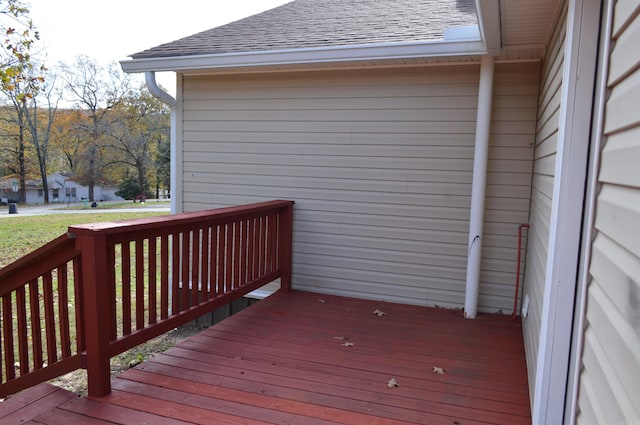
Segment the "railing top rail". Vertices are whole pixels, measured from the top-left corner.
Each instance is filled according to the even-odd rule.
[[[16,288],[16,274],[35,265],[41,266],[43,262],[57,261],[59,256],[73,255],[68,252],[66,248],[75,250],[75,242],[71,240],[67,234],[63,234],[44,245],[3,268],[0,269],[0,295],[1,295]]]
[[[204,220],[221,220],[241,214],[252,214],[273,209],[288,207],[294,204],[294,201],[282,200],[276,200],[240,206],[237,206],[163,216],[97,223],[78,225],[69,227],[69,234],[74,236],[79,235],[107,235],[125,232],[129,230],[146,230],[161,229],[173,225],[186,225],[200,222]]]

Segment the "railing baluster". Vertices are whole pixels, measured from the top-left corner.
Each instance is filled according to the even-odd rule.
[[[249,220],[247,218],[241,222],[242,224],[241,248],[240,251],[241,258],[240,275],[240,282],[242,286],[247,282],[248,278],[248,247],[249,243],[248,228],[248,224]]]
[[[22,286],[16,289],[16,306],[17,320],[18,342],[18,356],[20,368],[20,374],[25,376],[29,371],[29,351],[28,346],[27,323],[25,287]]]
[[[240,251],[241,227],[241,221],[234,221],[233,225],[234,227],[233,257],[233,268],[232,289],[237,289],[240,285],[240,267],[241,259],[240,255],[241,249]]]
[[[32,346],[33,366],[35,370],[39,369],[43,367],[42,336],[39,295],[38,287],[39,283],[38,279],[34,279],[29,282],[29,296],[30,312],[31,326]]]
[[[255,218],[251,217],[248,221],[248,231],[247,262],[247,280],[249,281],[253,280],[256,274],[255,271],[255,251],[254,253],[255,245]]]
[[[265,262],[266,258],[265,251],[265,231],[266,225],[264,216],[259,217],[258,238],[258,275],[261,275],[265,273]]]
[[[5,368],[5,372],[6,380],[10,380],[15,378],[15,370],[14,365],[15,361],[14,346],[12,308],[12,294],[8,293],[2,297],[2,314],[3,322],[4,344]]]
[[[210,258],[209,254],[210,248],[210,226],[204,226],[202,230],[202,237],[201,244],[202,248],[201,257],[201,285],[200,290],[201,302],[209,300],[211,278],[210,269]]]
[[[226,268],[225,270],[226,258],[226,244],[227,228],[226,224],[222,224],[218,226],[219,237],[218,240],[218,271],[217,294],[219,295],[224,294],[225,290]]]
[[[155,236],[153,236],[148,239],[148,300],[149,307],[148,308],[149,324],[155,324],[157,321],[157,290],[156,286],[157,272],[157,251],[156,244],[157,240]]]
[[[161,245],[160,257],[161,259],[160,271],[161,279],[161,301],[160,299],[161,307],[161,319],[166,319],[168,316],[169,294],[169,242],[168,235],[162,235],[160,239]]]
[[[54,312],[53,285],[52,273],[49,271],[43,275],[44,308],[45,314],[45,324],[47,347],[47,360],[48,364],[52,364],[57,361],[56,338],[56,324]]]
[[[190,255],[190,247],[191,231],[188,230],[182,233],[181,254],[181,283],[182,287],[181,294],[181,298],[182,302],[180,312],[188,309],[190,305],[190,284],[189,280],[190,274],[189,275]]]
[[[191,295],[191,306],[199,305],[199,295],[201,283],[199,274],[200,266],[200,229],[195,228],[192,232],[191,235],[191,275],[190,279]]]
[[[226,231],[225,260],[225,278],[224,293],[226,293],[232,289],[233,277],[233,237],[233,233],[234,229],[233,222],[226,223]]]
[[[144,280],[145,276],[144,267],[144,240],[138,238],[135,242],[135,302],[136,330],[144,329],[145,325],[144,321],[145,317],[145,295]]]
[[[77,346],[77,352],[80,353],[84,351],[86,347],[85,333],[84,308],[84,303],[82,273],[80,258],[73,258],[72,263],[74,277],[75,315]]]
[[[181,306],[180,295],[180,260],[181,256],[180,241],[180,233],[176,233],[172,234],[172,244],[171,248],[172,264],[172,278],[171,282],[172,288],[172,309],[171,314],[174,315],[181,311],[180,304]]]
[[[121,275],[122,283],[121,281],[122,305],[122,334],[127,335],[131,334],[132,326],[132,317],[131,312],[132,308],[131,301],[131,263],[130,244],[128,241],[121,244],[121,260],[122,268]]]
[[[219,276],[220,276],[218,263],[219,255],[218,256],[219,249],[219,245],[218,232],[219,226],[217,224],[211,227],[211,241],[210,262],[211,266],[210,273],[210,278],[211,282],[210,287],[210,298],[215,298],[218,293],[218,286]]]
[[[67,263],[66,265],[59,266],[57,270],[58,302],[58,310],[60,334],[60,341],[62,356],[63,359],[71,355],[71,343],[69,331],[69,315],[68,282]]]
[[[109,314],[105,317],[110,317],[109,332],[110,341],[116,340],[118,336],[118,331],[117,312],[116,314],[117,306],[116,273],[116,244],[110,244],[104,248],[105,252],[106,274],[104,279],[105,289],[105,294],[107,297],[109,308]]]

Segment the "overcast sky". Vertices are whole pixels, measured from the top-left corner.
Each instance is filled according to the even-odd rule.
[[[40,34],[42,45],[47,54],[47,63],[51,66],[61,61],[70,62],[78,55],[83,54],[95,59],[99,64],[105,65],[111,62],[126,59],[128,55],[205,30],[252,15],[288,2],[287,0],[106,0],[22,0],[31,7],[31,17]],[[174,82],[172,77],[162,76],[157,79],[165,87]]]

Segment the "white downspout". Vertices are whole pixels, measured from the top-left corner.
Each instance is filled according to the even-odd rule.
[[[481,61],[477,113],[476,132],[474,157],[468,247],[468,256],[466,277],[465,306],[464,314],[465,318],[474,319],[477,315],[480,269],[482,253],[484,210],[487,168],[490,133],[494,68],[494,56],[482,56]]]
[[[145,74],[145,79],[146,85],[152,95],[170,107],[170,192],[171,196],[170,203],[170,210],[173,215],[177,212],[176,196],[177,192],[177,166],[176,162],[177,158],[176,133],[176,100],[168,93],[162,90],[157,84],[154,71],[147,71]]]

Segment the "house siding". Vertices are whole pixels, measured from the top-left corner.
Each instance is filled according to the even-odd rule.
[[[277,198],[295,199],[293,286],[298,289],[423,305],[463,306],[479,69],[477,65],[337,72],[184,77],[181,104],[182,124],[182,210],[190,211]],[[510,310],[513,302],[516,233],[510,227],[526,218],[535,116],[536,67],[531,65],[497,65],[497,72],[505,81],[497,82],[489,168],[485,250],[482,265],[480,309],[485,311]],[[516,84],[517,75],[523,75],[526,83]],[[521,91],[529,96],[515,96]]]
[[[523,319],[523,330],[530,390],[530,394],[533,398],[534,391],[544,293],[548,251],[550,222],[553,192],[559,122],[561,103],[562,79],[564,60],[567,8],[565,3],[554,29],[547,54],[542,64],[539,88],[537,118],[529,221],[530,227],[527,233],[526,265],[524,279],[523,297],[528,298],[528,313]]]
[[[640,424],[640,406],[637,401],[640,390],[640,227],[637,222],[640,215],[640,120],[637,101],[640,97],[640,6],[637,1],[620,1],[616,2],[613,16],[612,47],[609,58],[608,95],[605,107],[604,131],[598,178],[599,187],[595,209],[594,237],[591,252],[584,332],[584,345],[579,385],[577,424]]]

